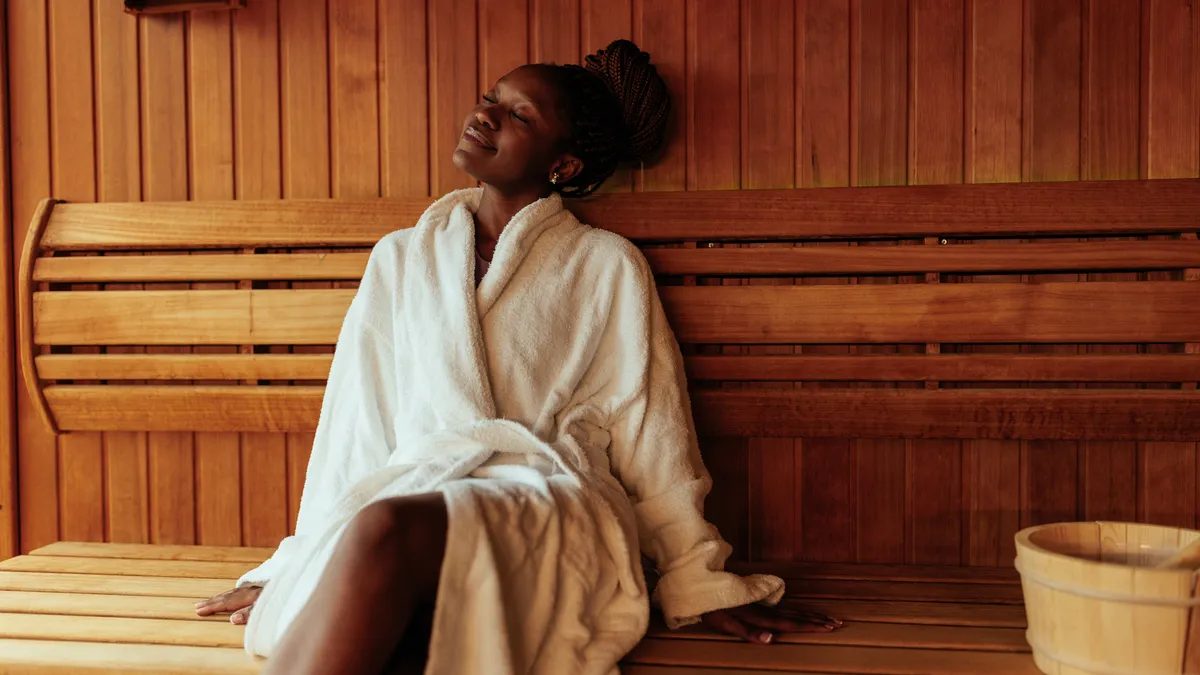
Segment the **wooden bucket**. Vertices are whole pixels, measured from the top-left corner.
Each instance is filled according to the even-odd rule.
[[[1196,594],[1196,573],[1191,570],[1166,570],[1153,568],[1176,550],[1200,538],[1200,532],[1166,527],[1110,522],[1054,523],[1025,529],[1016,535],[1016,569],[1020,572],[1029,625],[1027,636],[1038,668],[1048,675],[1200,675],[1200,602]]]

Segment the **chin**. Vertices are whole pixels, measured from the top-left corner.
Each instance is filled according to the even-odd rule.
[[[476,164],[477,158],[472,157],[471,153],[461,147],[457,147],[453,152],[452,157],[452,164],[459,170],[467,174],[477,180],[481,180],[476,172]]]

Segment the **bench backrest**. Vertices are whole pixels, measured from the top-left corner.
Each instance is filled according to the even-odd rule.
[[[608,195],[571,206],[584,221],[618,232],[643,246],[660,280],[660,292],[685,352],[699,430],[718,436],[1198,440],[1200,436],[1200,353],[1200,288],[1194,272],[1200,265],[1200,180]],[[403,200],[68,204],[47,200],[34,218],[21,263],[20,332],[23,373],[47,424],[59,430],[234,431],[311,431],[317,419],[332,346],[372,244],[388,232],[413,225],[430,200]]]

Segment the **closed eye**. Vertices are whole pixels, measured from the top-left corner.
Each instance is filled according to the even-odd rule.
[[[482,99],[483,101],[488,103],[494,105],[499,102],[487,94],[483,94]]]
[[[514,111],[510,113],[513,118],[524,123],[528,123],[528,120],[520,115]]]

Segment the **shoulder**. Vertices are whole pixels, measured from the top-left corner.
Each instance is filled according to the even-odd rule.
[[[644,277],[651,274],[648,262],[644,254],[633,242],[618,234],[598,228],[584,225],[580,230],[581,243],[580,250],[586,253],[590,260],[611,273],[620,276]]]

